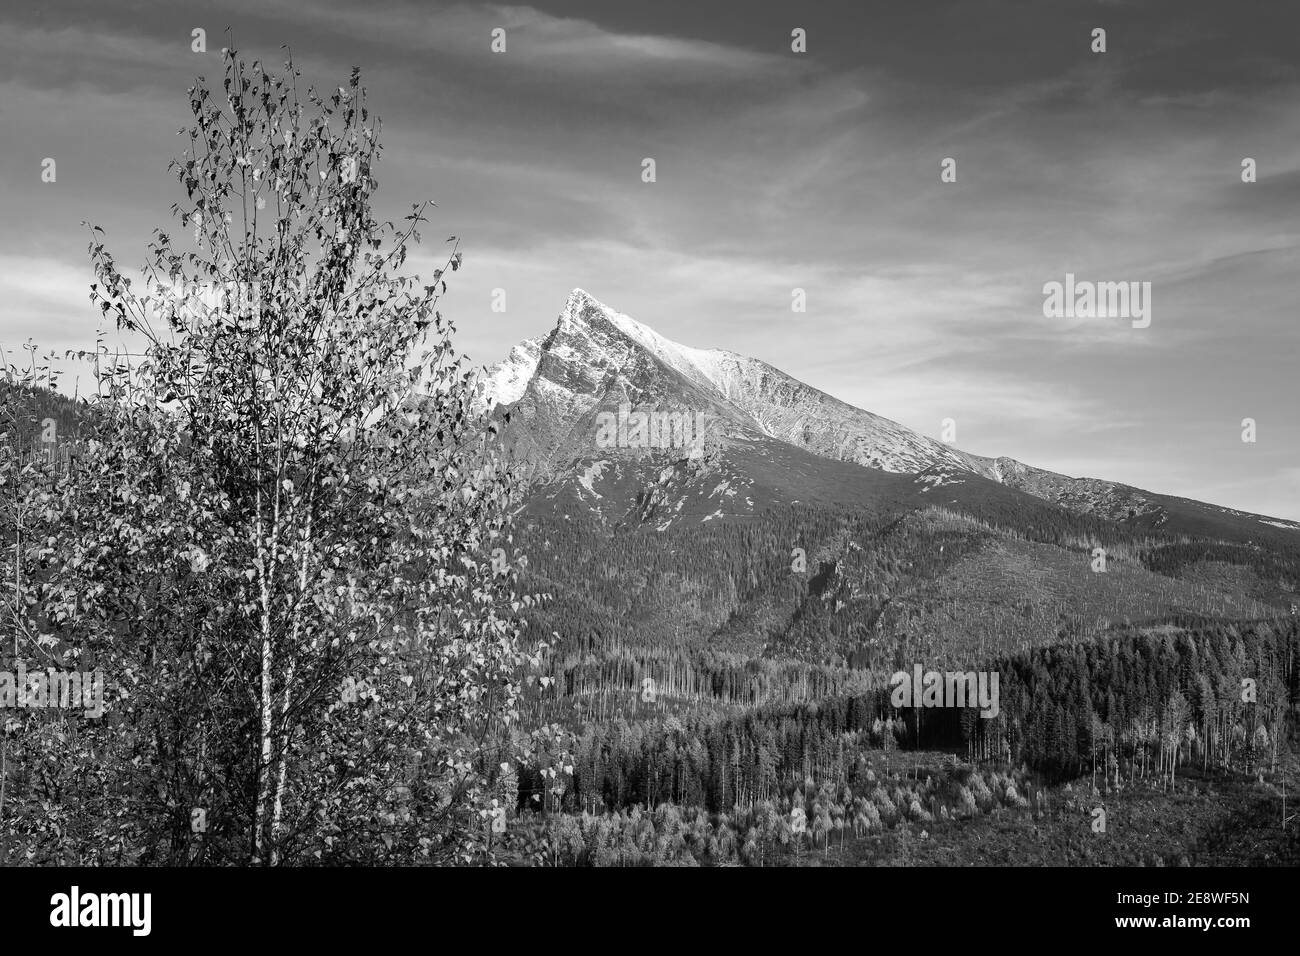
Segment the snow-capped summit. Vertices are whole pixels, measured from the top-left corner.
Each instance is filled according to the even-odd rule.
[[[1099,479],[1067,477],[1005,457],[989,458],[969,454],[830,396],[761,361],[718,348],[704,349],[678,344],[578,288],[571,292],[553,329],[542,338],[525,340],[480,377],[479,406],[488,413],[508,408],[511,420],[502,437],[508,449],[550,474],[570,477],[575,493],[609,501],[620,494],[633,510],[681,513],[689,497],[680,489],[696,485],[696,504],[708,502],[702,520],[761,506],[762,500],[819,501],[860,507],[874,495],[899,493],[891,476],[917,476],[902,483],[926,500],[949,495],[1011,494],[1005,501],[1045,500],[1068,510],[1152,529],[1234,532],[1224,525],[1223,509]],[[663,437],[674,427],[697,433],[703,422],[706,446],[726,452],[717,456],[690,454]],[[1249,516],[1250,535],[1261,534],[1258,516]],[[1297,526],[1265,521],[1289,536]]]
[[[742,357],[724,350],[691,348],[672,341],[634,319],[603,304],[582,289],[573,289],[560,318],[561,327],[567,323],[589,322],[598,315],[661,361],[697,383],[716,386],[726,362],[744,361]]]
[[[573,289],[551,333],[540,341],[528,340],[517,346],[506,360],[488,371],[483,393],[485,404],[519,408],[540,443],[533,451],[549,455],[581,455],[594,431],[585,420],[602,409],[613,409],[622,403],[650,408],[671,407],[701,412],[713,420],[721,434],[740,438],[777,440],[825,457],[894,472],[914,473],[939,463],[993,477],[992,463],[963,453],[901,425],[838,400],[761,361],[720,349],[701,349],[674,342],[644,324],[601,303],[583,289]]]

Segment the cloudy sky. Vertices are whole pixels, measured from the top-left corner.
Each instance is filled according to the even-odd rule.
[[[444,304],[460,325],[459,348],[483,364],[552,326],[569,290],[578,286],[676,341],[751,354],[843,399],[939,438],[943,418],[955,418],[960,448],[1300,520],[1300,8],[1285,2],[926,0],[922,2],[539,2],[529,7],[383,0],[360,2],[85,3],[5,4],[0,28],[0,348],[31,339],[56,349],[88,347],[94,338],[83,218],[102,225],[121,264],[143,263],[146,240],[181,194],[164,171],[188,119],[186,89],[200,73],[219,82],[227,26],[240,52],[278,65],[288,43],[306,80],[331,89],[357,65],[385,127],[377,199],[383,217],[397,217],[420,197],[437,201],[429,254],[414,261],[428,271],[445,235],[461,236],[466,260]],[[1139,330],[1124,318],[1044,318],[1042,286],[1070,272],[1082,280],[1151,282],[1151,327]],[[207,30],[208,53],[191,52],[192,29]],[[791,313],[792,289],[806,289],[807,312]],[[1258,442],[1241,442],[1241,422],[1256,419]],[[44,158],[56,159],[57,182],[40,182]],[[956,159],[957,182],[940,182],[944,158]],[[1258,182],[1242,183],[1243,158],[1256,160]],[[806,30],[807,53],[791,51],[792,29]],[[495,288],[507,290],[504,315],[489,309]],[[643,158],[655,159],[657,182],[642,183]],[[496,27],[506,29],[506,53],[489,48]],[[1106,29],[1106,53],[1091,51],[1095,27]]]

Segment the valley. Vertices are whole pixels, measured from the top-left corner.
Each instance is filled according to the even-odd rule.
[[[550,643],[527,704],[530,726],[559,727],[573,769],[556,777],[522,769],[510,834],[519,855],[560,864],[859,865],[917,863],[1139,865],[1294,860],[1295,834],[1267,826],[1285,784],[1295,785],[1294,742],[1300,629],[1292,608],[1300,575],[1300,531],[1294,523],[960,451],[826,396],[767,365],[730,353],[681,347],[575,289],[551,334],[523,344],[485,377],[482,406],[502,421],[504,443],[532,483],[515,523],[530,588],[551,598],[529,612],[529,633]],[[891,705],[889,676],[914,669],[989,669],[1000,677],[1001,711],[988,720],[974,707],[929,710]],[[706,418],[704,452],[596,440],[601,425],[627,406]],[[1245,676],[1267,688],[1257,703],[1237,699]],[[1105,837],[1090,828],[1090,809],[1105,803],[1109,822]],[[1253,827],[1247,851],[1225,835],[1239,825]]]

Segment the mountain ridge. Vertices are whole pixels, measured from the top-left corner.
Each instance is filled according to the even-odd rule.
[[[575,287],[549,334],[518,343],[502,362],[483,370],[475,402],[481,412],[512,412],[506,440],[513,452],[549,473],[574,480],[585,474],[589,491],[595,494],[593,473],[630,458],[672,459],[671,448],[602,446],[596,441],[602,414],[613,416],[620,408],[701,412],[710,422],[706,443],[717,449],[743,449],[742,457],[788,458],[778,446],[792,447],[821,459],[894,474],[930,475],[929,484],[962,474],[977,476],[1072,511],[1151,529],[1180,530],[1244,541],[1281,536],[1288,545],[1300,525],[1091,477],[1076,478],[1041,469],[1007,456],[987,457],[966,452],[843,401],[767,363],[726,349],[683,346]]]

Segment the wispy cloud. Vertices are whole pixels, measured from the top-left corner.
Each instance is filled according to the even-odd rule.
[[[459,321],[461,346],[480,362],[495,361],[519,339],[545,333],[574,285],[685,343],[753,354],[837,396],[932,434],[944,416],[958,419],[959,445],[1077,474],[1097,475],[1288,517],[1300,517],[1294,479],[1300,436],[1295,276],[1300,265],[1300,93],[1293,24],[1275,2],[1021,3],[999,0],[949,0],[874,8],[839,0],[793,9],[781,4],[712,5],[666,0],[647,7],[578,0],[517,5],[380,0],[367,4],[232,0],[218,18],[207,5],[180,1],[140,14],[84,1],[61,10],[9,6],[0,17],[0,118],[7,142],[0,172],[0,338],[9,343],[32,335],[63,347],[90,341],[83,218],[103,224],[123,263],[135,261],[176,195],[163,170],[187,116],[185,90],[198,72],[216,78],[227,24],[243,52],[277,63],[289,43],[306,82],[333,87],[357,64],[386,126],[378,213],[395,218],[419,197],[436,199],[435,229],[462,236],[466,258],[445,305]],[[1122,320],[1044,318],[1042,285],[1071,273],[1084,280],[1152,282],[1153,325],[1140,331]],[[1246,415],[1260,420],[1260,443],[1244,450],[1235,432]],[[1108,28],[1109,53],[1092,55],[1087,38],[1099,22]],[[809,54],[790,52],[791,26],[807,28]],[[58,184],[39,183],[41,158],[58,159]],[[193,28],[207,29],[209,54],[190,51]],[[1242,158],[1258,161],[1258,183],[1241,183]],[[957,160],[957,183],[940,183],[940,161]],[[794,287],[807,291],[808,312],[790,312]],[[491,52],[491,30],[506,29],[507,53]],[[507,290],[507,313],[488,309],[495,288]],[[657,182],[641,182],[643,158],[656,159]],[[413,262],[432,269],[434,249]]]

